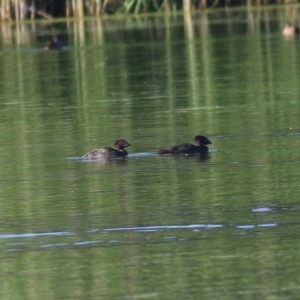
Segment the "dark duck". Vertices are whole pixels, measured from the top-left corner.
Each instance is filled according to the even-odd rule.
[[[62,42],[57,38],[59,37],[54,37],[53,39],[46,44],[45,49],[48,50],[61,50],[63,47]]]
[[[194,137],[194,144],[189,143],[185,143],[177,145],[172,146],[168,148],[160,149],[157,152],[157,154],[161,154],[186,155],[190,155],[200,153],[207,153],[210,149],[206,146],[212,143],[209,139],[204,136],[198,135]]]
[[[109,160],[120,159],[125,158],[128,154],[128,153],[125,149],[125,148],[130,146],[130,144],[126,141],[122,139],[115,141],[113,148],[109,147],[106,147],[98,149],[97,148],[83,155],[83,158],[90,160]]]

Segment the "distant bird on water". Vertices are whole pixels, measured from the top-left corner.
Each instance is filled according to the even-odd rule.
[[[57,36],[54,36],[52,40],[47,43],[45,47],[46,50],[58,50],[62,49],[63,45],[61,41],[59,40]]]
[[[299,34],[300,31],[298,26],[292,25],[291,23],[287,23],[284,28],[282,32],[283,36],[286,37],[291,38]]]

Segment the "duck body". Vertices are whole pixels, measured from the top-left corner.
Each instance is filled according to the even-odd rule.
[[[90,160],[105,160],[124,159],[128,154],[128,153],[125,149],[125,148],[130,146],[130,144],[126,141],[122,139],[118,140],[116,140],[113,148],[109,147],[99,148],[90,151],[84,155],[83,154],[83,158]]]
[[[212,142],[204,136],[198,135],[194,137],[194,144],[189,143],[185,143],[172,146],[168,148],[159,149],[156,154],[164,154],[183,155],[190,155],[200,153],[205,153],[209,151],[209,148],[206,146]]]

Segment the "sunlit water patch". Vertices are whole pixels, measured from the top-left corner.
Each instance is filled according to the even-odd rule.
[[[255,213],[262,213],[273,212],[274,210],[273,208],[269,207],[255,207],[257,208],[253,208],[251,211]]]
[[[5,252],[26,251],[30,250],[45,249],[53,250],[58,249],[84,247],[97,247],[115,245],[121,246],[127,244],[159,243],[170,242],[187,242],[191,240],[202,239],[201,233],[210,231],[212,236],[216,230],[232,230],[236,229],[240,230],[265,229],[277,227],[278,223],[261,223],[259,224],[198,224],[176,225],[139,226],[98,229],[90,229],[83,231],[68,231],[46,232],[6,233],[0,235],[0,251]]]

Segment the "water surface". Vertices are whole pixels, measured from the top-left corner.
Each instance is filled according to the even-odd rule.
[[[299,222],[299,193],[298,174],[300,137],[299,118],[299,39],[286,40],[281,37],[281,28],[291,12],[266,10],[262,12],[182,16],[112,19],[52,24],[21,25],[17,28],[4,23],[0,55],[2,70],[0,77],[0,120],[1,124],[0,163],[0,223],[1,293],[5,299],[283,299],[294,299],[299,295],[298,264]],[[196,134],[206,135],[213,143],[207,158],[160,156],[153,154],[159,148],[182,142],[191,142]],[[79,157],[95,147],[110,146],[117,138],[124,138],[132,144],[128,160],[112,162],[86,162]],[[62,51],[44,51],[43,47],[52,34],[58,34],[66,46]]]

